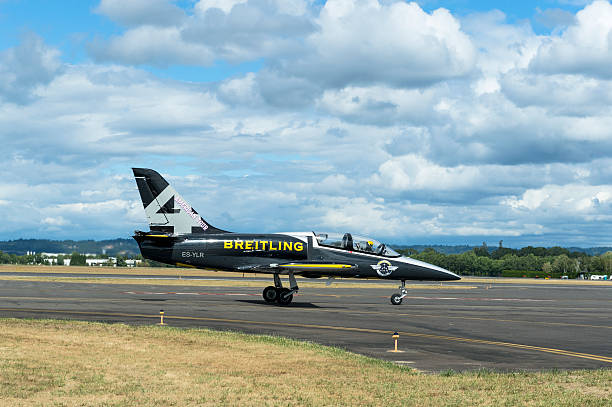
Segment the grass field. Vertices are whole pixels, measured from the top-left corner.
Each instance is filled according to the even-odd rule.
[[[235,286],[246,287],[258,287],[262,288],[272,284],[272,274],[243,274],[247,277],[259,277],[268,281],[255,281],[246,279],[224,280],[209,279],[205,280],[182,280],[181,277],[209,277],[221,279],[225,277],[241,277],[242,273],[222,272],[185,268],[127,268],[93,267],[47,266],[25,265],[27,266],[2,265],[0,269],[0,280],[14,280],[71,283],[93,283],[137,285],[192,286],[210,287],[214,286],[221,287]],[[435,290],[444,289],[452,290],[457,289],[472,289],[476,286],[457,285],[434,282],[429,284],[406,284],[407,288],[431,289]],[[80,277],[64,277],[52,275],[46,276],[14,276],[2,275],[3,272],[32,272],[44,274],[54,274],[63,273],[78,274]],[[303,288],[312,288],[325,286],[327,282],[325,278],[313,280],[295,276],[300,281],[299,286]],[[341,279],[341,282],[332,282],[328,287],[353,288],[362,287],[362,280],[354,279]],[[368,288],[374,288],[388,289],[398,285],[399,281],[381,281],[377,283],[369,283]],[[176,279],[149,279],[138,277],[142,275],[174,277]],[[126,278],[115,278],[117,274],[134,276],[134,279]],[[88,274],[104,275],[104,277],[88,278]]]
[[[166,327],[37,320],[0,319],[0,401],[3,406],[116,406],[254,405],[287,406],[351,405],[456,406],[609,406],[612,395],[612,370],[523,373],[497,373],[485,371],[465,373],[424,374],[385,362],[349,353],[339,349],[274,337],[202,330],[184,330]]]
[[[271,279],[267,281],[232,280],[228,281],[209,280],[177,279],[168,280],[164,279],[128,278],[114,278],[111,276],[101,278],[73,277],[37,276],[31,277],[9,276],[0,276],[0,281],[4,280],[19,281],[32,281],[66,283],[107,284],[136,285],[177,286],[204,287],[254,287],[263,288],[273,284]],[[407,289],[416,288],[424,290],[455,290],[459,289],[464,290],[477,288],[474,286],[458,286],[422,284],[405,284]],[[357,281],[352,283],[345,281],[341,283],[334,282],[328,287],[339,288],[360,288],[364,286]],[[326,289],[327,285],[317,282],[299,282],[299,288],[319,288]],[[375,289],[389,289],[398,285],[397,282],[377,284],[368,284],[368,288]]]
[[[13,280],[46,281],[68,283],[91,283],[102,282],[108,284],[162,285],[223,286],[266,287],[270,282],[261,281],[233,280],[235,281],[203,280],[178,281],[168,280],[143,279],[139,277],[145,275],[174,277],[178,279],[185,277],[206,277],[219,278],[243,276],[248,277],[272,278],[270,274],[248,274],[188,268],[160,268],[146,267],[126,268],[104,267],[43,266],[37,265],[0,265],[0,280]],[[612,281],[568,280],[553,279],[549,280],[525,278],[500,278],[470,277],[462,277],[462,283],[484,284],[490,287],[497,285],[524,283],[533,284],[551,284],[593,286],[612,286]],[[457,289],[461,290],[479,288],[474,286],[449,282],[433,282],[424,284],[408,284],[407,288],[452,290]],[[64,278],[55,276],[43,277],[14,277],[1,274],[9,272],[32,272],[46,274],[70,273],[82,275],[82,278]],[[360,280],[352,279],[341,279],[340,282],[332,282],[331,287],[353,288],[360,287]],[[302,280],[300,287],[306,288],[321,287],[327,279],[314,280],[296,276],[297,280]],[[391,286],[397,285],[397,281],[381,281],[376,284],[369,283],[368,287],[387,289]],[[116,274],[131,275],[139,279],[112,279]],[[92,274],[108,276],[108,279],[97,279],[86,278]]]
[[[117,274],[138,276],[143,275],[186,277],[215,277],[220,278],[242,276],[242,273],[186,268],[137,267],[133,268],[121,267],[100,267],[64,266],[18,265],[0,265],[0,276],[5,272],[61,273],[84,274],[103,274],[111,276]],[[519,283],[577,285],[612,286],[612,280],[574,280],[519,278],[495,278],[463,276],[461,282],[488,284],[515,284]],[[243,276],[254,277],[272,278],[270,274],[251,274],[245,273]],[[296,278],[308,281],[320,283],[327,279],[314,280],[296,276]],[[440,286],[440,283],[420,284],[419,287]],[[454,282],[443,282],[442,285],[446,287],[455,287]],[[344,281],[359,281],[357,280],[345,279]],[[397,282],[391,282],[394,286]]]

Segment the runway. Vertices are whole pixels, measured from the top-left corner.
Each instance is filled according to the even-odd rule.
[[[198,327],[277,335],[331,345],[427,371],[490,369],[504,370],[575,369],[612,368],[612,286],[568,286],[521,283],[497,285],[471,283],[469,287],[454,286],[450,289],[412,288],[401,306],[390,306],[388,297],[397,290],[396,284],[390,283],[385,287],[355,280],[345,280],[351,285],[304,287],[289,307],[264,304],[259,287],[242,287],[241,283],[263,278],[232,278],[232,286],[216,286],[212,278],[209,286],[164,285],[164,281],[148,284],[97,283],[37,281],[7,280],[0,276],[0,317],[71,319],[139,324],[159,323],[159,311],[163,308],[167,325],[178,327]],[[391,353],[393,332],[399,332],[399,353]]]

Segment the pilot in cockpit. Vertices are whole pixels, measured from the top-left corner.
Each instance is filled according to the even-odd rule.
[[[373,253],[374,252],[373,245],[373,241],[367,240],[369,241],[362,241],[358,242],[355,244],[356,248],[356,250],[365,252],[369,252]]]

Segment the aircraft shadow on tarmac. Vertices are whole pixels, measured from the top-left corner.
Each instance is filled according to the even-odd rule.
[[[245,303],[270,306],[275,306],[291,308],[322,308],[314,304],[306,302],[292,302],[290,306],[283,306],[276,304],[269,304],[262,300],[236,300],[234,301]]]

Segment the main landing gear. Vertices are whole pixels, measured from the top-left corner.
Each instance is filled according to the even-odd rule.
[[[289,278],[290,288],[283,288],[281,279],[278,273],[274,273],[274,286],[270,286],[266,287],[263,291],[263,296],[264,300],[268,303],[277,303],[280,305],[287,305],[291,303],[293,298],[293,294],[297,293],[299,289],[295,278],[293,272],[288,272]]]
[[[396,305],[400,305],[402,302],[403,298],[407,296],[408,292],[406,288],[405,287],[405,280],[401,280],[401,286],[399,286],[400,294],[396,293],[391,296],[390,299],[391,304]]]

